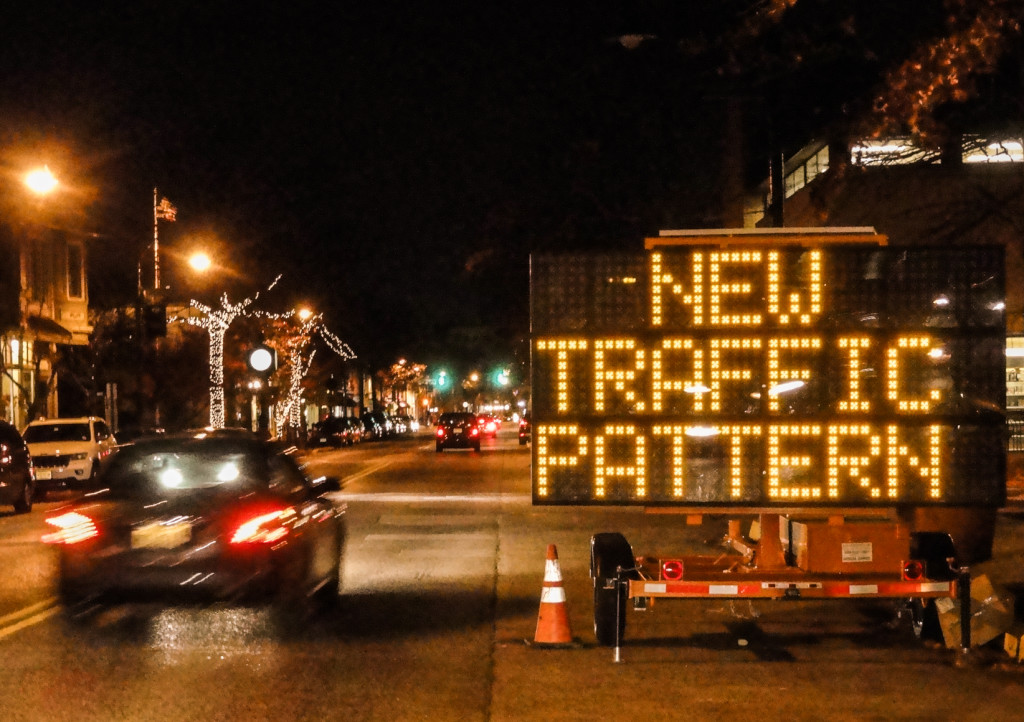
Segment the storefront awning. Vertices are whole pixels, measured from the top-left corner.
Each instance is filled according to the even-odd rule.
[[[27,317],[27,326],[33,340],[51,343],[67,344],[72,342],[73,338],[73,333],[52,319],[40,316],[35,315]]]

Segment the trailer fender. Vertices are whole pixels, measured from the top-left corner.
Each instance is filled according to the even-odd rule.
[[[618,567],[633,573],[624,575],[624,578],[636,578],[635,573],[636,561],[631,546],[622,534],[617,532],[607,532],[593,535],[591,539],[590,574],[595,581],[603,580],[605,585],[612,586],[618,576]]]
[[[959,570],[955,545],[950,534],[943,532],[931,531],[911,532],[910,547],[910,554],[912,559],[923,561],[925,565],[925,573],[928,578],[936,580],[951,580],[957,577]]]

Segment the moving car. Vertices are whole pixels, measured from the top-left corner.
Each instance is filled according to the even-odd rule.
[[[237,430],[200,430],[141,440],[119,448],[100,474],[98,490],[54,512],[45,520],[51,531],[42,538],[59,549],[58,595],[68,609],[108,598],[172,600],[183,599],[272,602],[285,613],[304,612],[337,599],[344,534],[344,507],[336,507],[324,494],[341,489],[335,478],[308,479],[292,457],[251,433]]]
[[[35,487],[33,465],[28,447],[15,427],[6,421],[0,421],[0,504],[12,505],[16,513],[26,513],[31,511]]]
[[[491,438],[495,438],[500,427],[500,422],[496,417],[487,415],[480,415],[477,420],[478,425],[482,436]]]
[[[103,460],[111,453],[118,443],[104,419],[94,416],[73,418],[61,418],[33,421],[24,429],[23,436],[33,460],[38,498],[42,498],[49,491],[68,489],[81,489],[91,486]]]
[[[518,431],[519,445],[526,445],[531,440],[532,426],[531,418],[529,414],[525,414],[520,418]]]
[[[447,448],[470,448],[478,452],[480,451],[480,430],[475,414],[467,412],[444,412],[439,418],[435,433],[436,449],[438,453],[442,452]]]

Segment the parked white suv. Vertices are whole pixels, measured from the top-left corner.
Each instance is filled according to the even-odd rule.
[[[39,420],[31,422],[25,429],[22,435],[29,448],[35,470],[37,498],[42,498],[47,491],[82,488],[93,481],[102,460],[111,453],[117,442],[105,421],[98,417],[82,417]]]

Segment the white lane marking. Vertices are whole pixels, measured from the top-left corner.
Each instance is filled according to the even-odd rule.
[[[483,524],[491,525],[494,521],[492,516],[476,514],[475,515],[439,514],[422,515],[418,514],[382,514],[377,521],[378,525],[389,526],[452,526],[456,527],[477,526]]]
[[[369,534],[363,538],[368,541],[428,541],[432,540],[443,541],[462,540],[471,541],[482,540],[486,541],[494,538],[496,534],[484,532],[444,533],[434,533],[424,532],[422,533],[391,533]]]

